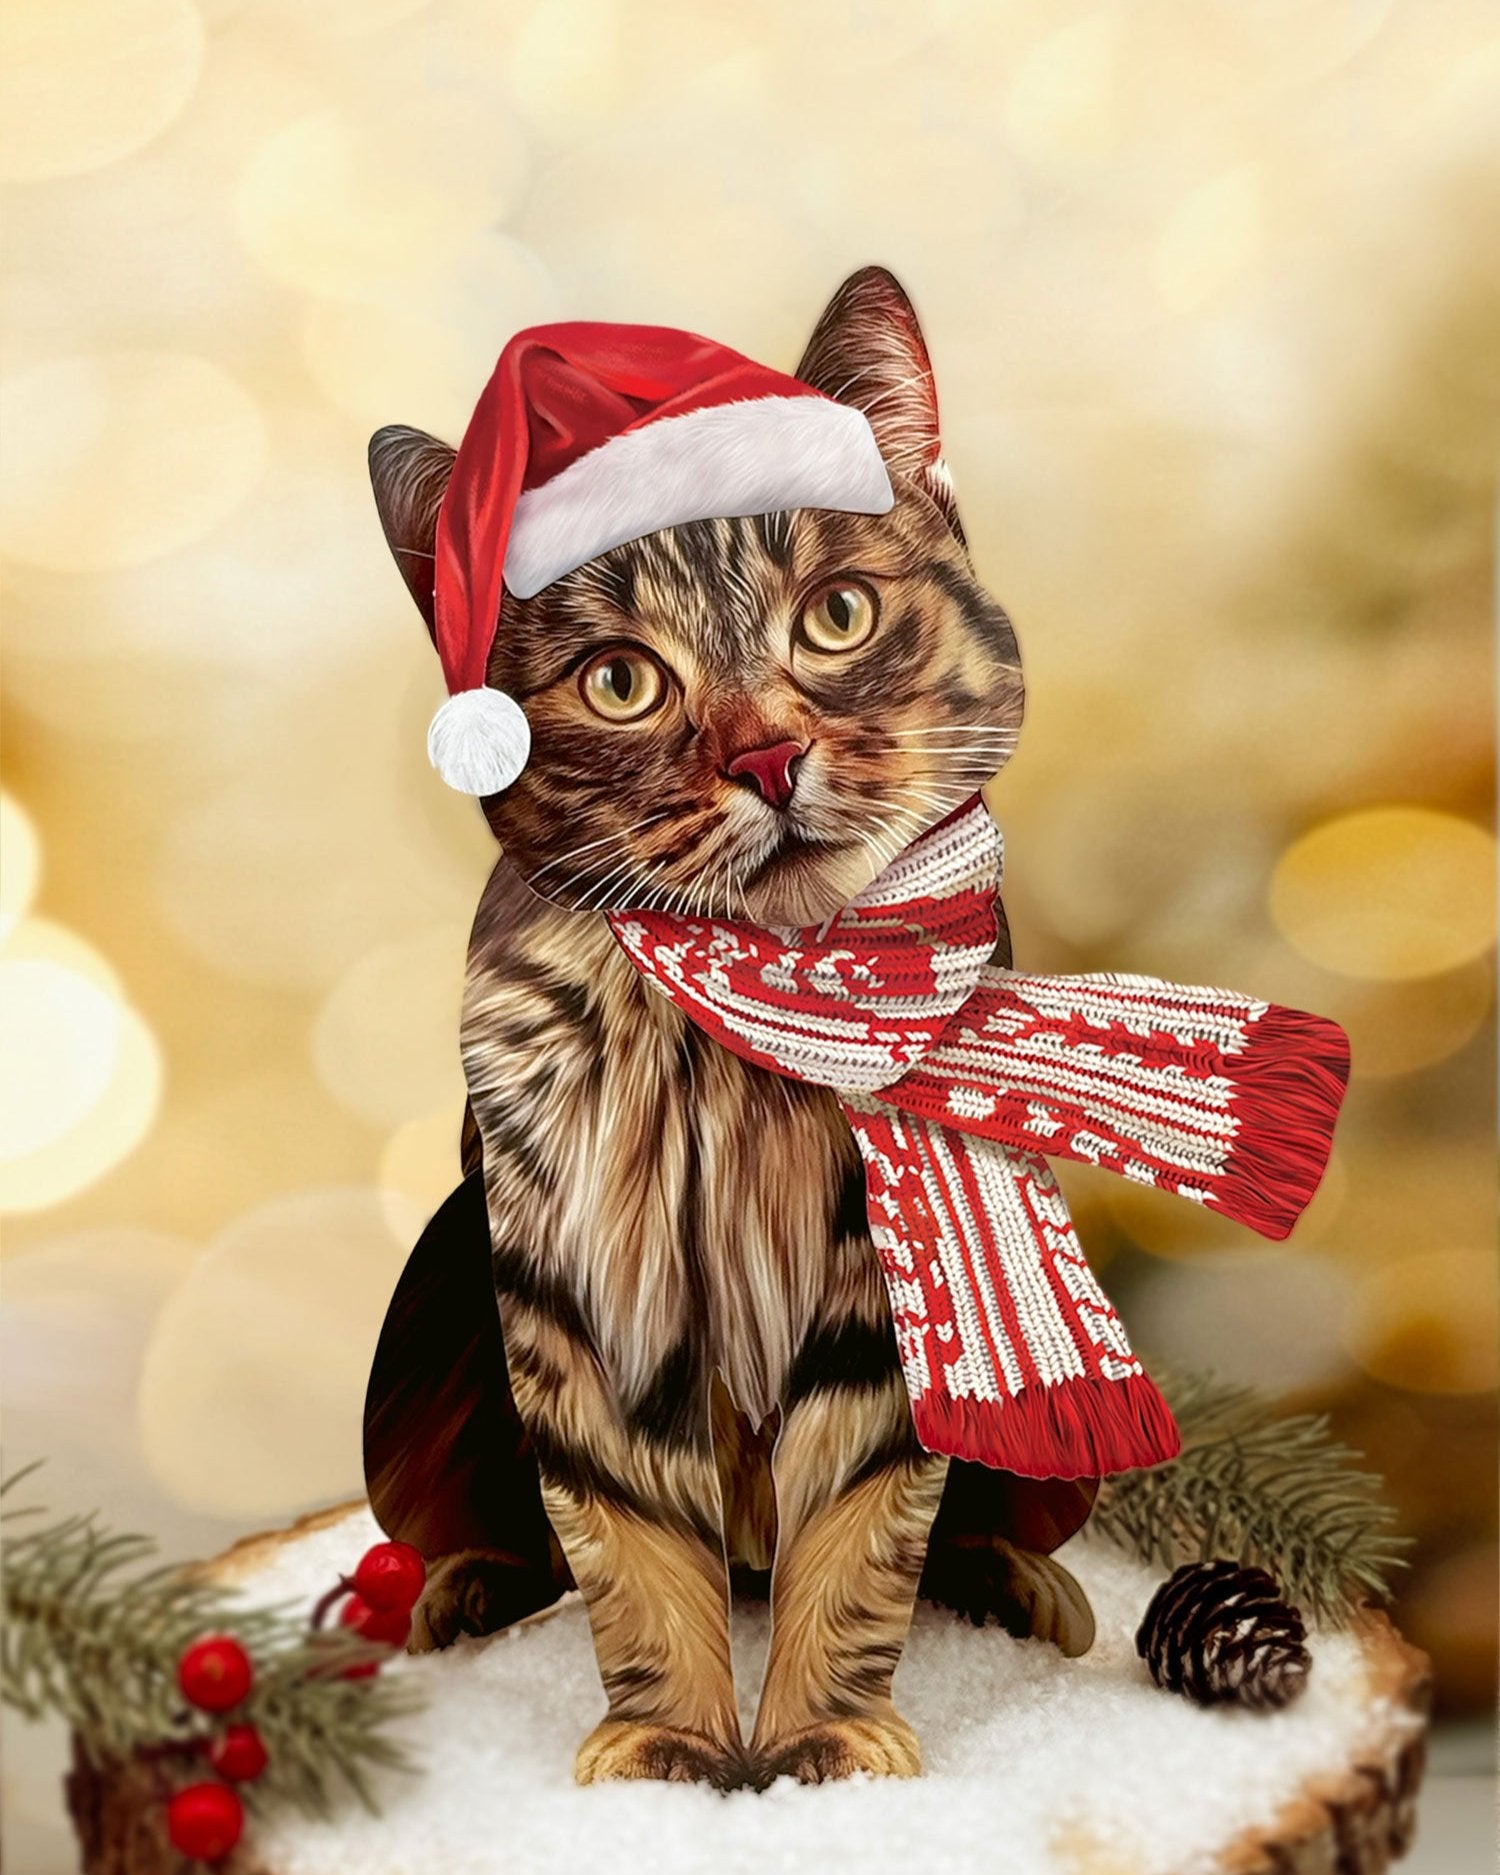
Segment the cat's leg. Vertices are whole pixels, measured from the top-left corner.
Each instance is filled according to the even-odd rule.
[[[892,1704],[891,1683],[907,1634],[930,1529],[942,1492],[947,1460],[923,1452],[915,1438],[884,1297],[871,1295],[863,1323],[855,1316],[813,1331],[795,1365],[774,1461],[779,1531],[772,1586],[773,1636],[751,1753],[757,1783],[783,1775],[814,1783],[865,1771],[877,1775],[916,1776],[922,1767],[918,1740]]]
[[[505,1335],[515,1396],[536,1452],[545,1508],[587,1609],[609,1710],[580,1748],[575,1769],[581,1784],[608,1779],[703,1780],[727,1789],[744,1781],[744,1757],[735,1702],[728,1624],[729,1588],[721,1527],[720,1490],[709,1426],[707,1378],[684,1353],[671,1358],[634,1407],[625,1409],[575,1314],[538,1284],[527,1297],[503,1293]]]
[[[681,1522],[559,1485],[547,1498],[588,1609],[609,1711],[580,1747],[574,1773],[581,1784],[613,1779],[700,1780],[728,1790],[746,1782],[746,1766],[734,1702],[728,1631],[728,1583],[721,1541],[695,1512]],[[667,1487],[676,1497],[695,1497],[700,1481],[681,1467]]]

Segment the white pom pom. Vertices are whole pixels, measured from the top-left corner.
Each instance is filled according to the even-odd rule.
[[[429,728],[428,751],[430,760],[447,784],[458,791],[481,797],[501,792],[515,781],[526,765],[532,741],[526,716],[513,698],[495,689],[484,687],[456,693],[436,713]]]

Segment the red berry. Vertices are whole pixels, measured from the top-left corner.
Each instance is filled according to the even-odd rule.
[[[351,1595],[340,1610],[339,1619],[341,1625],[354,1628],[363,1638],[396,1647],[404,1647],[410,1632],[411,1612],[402,1608],[385,1609],[370,1606],[360,1595]]]
[[[268,1756],[263,1740],[255,1727],[247,1724],[236,1724],[228,1727],[222,1736],[214,1742],[209,1751],[210,1762],[220,1776],[232,1782],[250,1781],[258,1777],[266,1767]]]
[[[206,1711],[223,1712],[240,1703],[249,1693],[254,1677],[250,1658],[239,1641],[230,1635],[215,1635],[205,1637],[190,1645],[180,1657],[177,1680],[185,1697],[194,1705]]]
[[[403,1610],[384,1610],[371,1608],[359,1595],[350,1595],[339,1612],[340,1625],[351,1627],[364,1639],[385,1644],[393,1648],[404,1646],[411,1627],[411,1614]],[[377,1671],[378,1661],[367,1661],[344,1669],[343,1678],[360,1679],[372,1676]]]
[[[194,1859],[210,1862],[219,1861],[229,1854],[239,1841],[244,1826],[244,1811],[240,1797],[223,1783],[203,1782],[178,1790],[167,1802],[167,1828],[171,1843],[181,1853]]]
[[[373,1609],[410,1611],[414,1608],[425,1586],[426,1572],[421,1553],[405,1542],[390,1541],[375,1545],[363,1556],[353,1575],[353,1588]]]

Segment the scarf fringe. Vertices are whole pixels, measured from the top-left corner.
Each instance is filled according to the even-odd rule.
[[[1335,1122],[1349,1080],[1350,1052],[1347,1035],[1335,1021],[1273,1004],[1253,1027],[1249,1048],[1227,1059],[1236,1084],[1232,1110],[1239,1127],[1227,1165],[1207,1193],[1206,1204],[1274,1240],[1285,1239],[1317,1190],[1331,1154]]]
[[[1001,1401],[983,1401],[930,1392],[912,1400],[917,1437],[927,1450],[976,1462],[1033,1479],[1098,1478],[1121,1471],[1156,1466],[1178,1456],[1182,1439],[1171,1413],[1155,1384],[1142,1372],[1119,1381],[1083,1375],[1052,1386],[1033,1386]]]

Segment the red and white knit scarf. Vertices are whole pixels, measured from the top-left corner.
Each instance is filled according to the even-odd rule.
[[[1032,976],[992,967],[1002,850],[999,832],[977,796],[908,847],[864,892],[819,930],[765,929],[739,922],[633,910],[609,915],[615,937],[642,975],[723,1046],[771,1072],[836,1089],[864,1160],[870,1230],[885,1276],[917,1433],[925,1448],[1036,1477],[1092,1477],[1167,1460],[1180,1449],[1176,1425],[1084,1259],[1061,1194],[1043,1155],[1084,1161],[1208,1205],[1274,1239],[1285,1236],[1312,1196],[1325,1167],[1348,1072],[1348,1039],[1333,1021],[1229,992],[1125,975]]]

